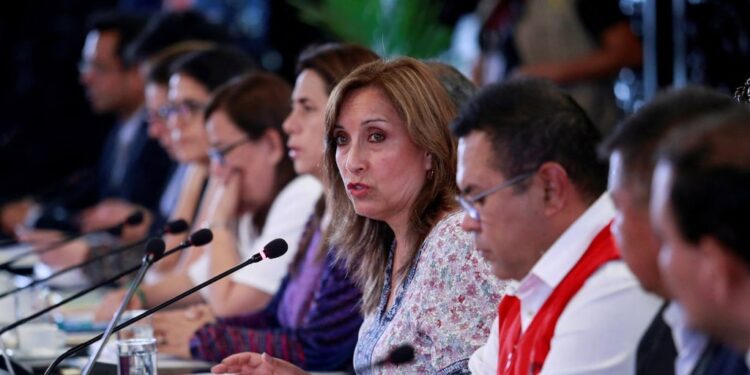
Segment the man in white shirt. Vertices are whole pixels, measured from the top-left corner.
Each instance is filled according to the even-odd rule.
[[[518,287],[500,302],[499,313],[487,343],[472,356],[469,366],[474,374],[497,374],[499,365],[503,374],[614,374],[633,373],[636,343],[660,306],[660,300],[645,293],[620,258],[609,230],[615,209],[605,191],[607,167],[597,159],[595,148],[600,136],[581,108],[567,95],[547,82],[532,80],[522,80],[487,87],[468,104],[454,125],[454,131],[459,137],[459,159],[457,180],[461,193],[459,200],[466,213],[462,228],[474,233],[477,248],[492,266],[497,278],[518,280]]]
[[[671,296],[658,270],[657,261],[660,243],[652,231],[649,210],[651,179],[655,165],[655,153],[659,143],[677,128],[683,128],[687,120],[736,105],[732,99],[725,95],[704,88],[689,87],[661,94],[619,125],[603,144],[602,154],[610,160],[609,191],[617,210],[612,226],[612,231],[623,258],[644,289],[665,299],[661,312],[657,314],[639,343],[636,364],[636,375],[673,373],[679,375],[691,375],[708,342],[707,336],[686,328],[679,304],[669,302]]]
[[[700,373],[747,373],[750,362],[750,238],[747,234],[750,199],[750,110],[739,106],[723,113],[703,118],[685,126],[685,130],[670,137],[660,155],[653,178],[651,208],[651,219],[658,236],[663,242],[659,256],[659,266],[665,282],[675,298],[684,308],[688,326],[702,331],[745,354],[744,362],[736,357],[721,355],[721,359]]]

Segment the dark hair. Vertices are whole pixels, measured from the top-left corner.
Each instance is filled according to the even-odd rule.
[[[750,110],[741,105],[718,114],[703,117],[668,139],[660,152],[660,160],[668,162],[672,168],[673,178],[669,197],[678,230],[688,242],[696,244],[706,236],[712,236],[750,265],[750,238],[747,233],[750,222],[747,215],[750,210],[750,127]]]
[[[175,61],[170,70],[170,75],[175,74],[183,74],[195,79],[207,88],[210,93],[221,85],[233,78],[249,72],[255,68],[256,64],[249,56],[237,49],[230,47],[222,46],[206,50],[193,52],[183,56]]]
[[[88,27],[89,31],[107,32],[113,32],[117,33],[118,39],[116,54],[125,69],[133,66],[133,61],[128,58],[126,52],[130,45],[138,36],[146,25],[147,19],[146,17],[139,15],[114,11],[98,13],[91,16],[88,23]]]
[[[592,201],[602,194],[606,186],[607,164],[596,156],[596,146],[600,139],[600,133],[580,106],[567,94],[549,82],[537,79],[522,79],[487,86],[466,104],[452,127],[456,136],[462,137],[473,131],[484,131],[491,139],[495,166],[507,179],[538,168],[545,162],[554,161],[562,166],[582,196]]]
[[[378,55],[369,49],[356,44],[342,43],[329,43],[325,44],[308,46],[299,56],[295,73],[299,75],[304,70],[309,69],[316,72],[326,84],[326,93],[330,94],[334,87],[351,72],[360,66],[379,59]],[[326,207],[326,196],[322,195],[317,202],[313,213],[300,239],[297,253],[290,267],[289,273],[294,276],[299,272],[305,257],[307,249],[312,241],[314,234],[321,226],[322,217]],[[329,244],[329,236],[326,230],[322,235],[322,239],[318,243],[316,259],[321,261],[328,254]]]
[[[378,55],[369,49],[356,44],[334,43],[329,43],[320,45],[314,45],[307,48],[301,53],[298,59],[296,70],[296,75],[299,75],[303,70],[308,69],[313,70],[320,75],[327,85],[326,92],[330,94],[336,84],[352,71],[354,68],[369,62],[379,59]]]
[[[599,153],[601,157],[606,158],[612,153],[617,151],[621,154],[627,183],[636,189],[637,199],[643,204],[647,204],[650,194],[652,175],[655,164],[654,154],[660,141],[664,139],[672,130],[699,116],[731,106],[733,102],[728,96],[702,87],[693,86],[667,91],[660,94],[637,112],[619,124],[613,132],[600,146]]]
[[[474,95],[479,91],[478,87],[459,71],[454,67],[448,64],[436,61],[427,61],[426,64],[433,72],[453,101],[458,110]]]
[[[183,56],[199,51],[205,51],[216,46],[209,42],[193,41],[188,41],[173,45],[161,51],[149,59],[146,65],[148,68],[146,78],[147,82],[159,84],[164,86],[168,85],[172,65]]]
[[[211,22],[200,13],[192,10],[177,12],[165,12],[152,17],[141,34],[135,39],[126,52],[129,59],[134,62],[142,62],[152,57],[166,48],[174,44],[191,40],[209,42],[218,44],[227,42],[229,39],[227,31],[220,25]]]
[[[212,114],[218,111],[223,111],[235,125],[247,135],[250,139],[257,140],[269,131],[279,132],[284,149],[283,156],[276,169],[276,192],[280,191],[296,174],[286,148],[287,135],[282,129],[282,124],[291,111],[290,100],[292,89],[283,79],[273,74],[265,72],[254,72],[231,80],[216,90],[205,111],[205,119],[208,120]]]

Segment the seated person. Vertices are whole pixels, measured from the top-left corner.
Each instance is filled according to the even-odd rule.
[[[216,91],[208,102],[198,102],[189,98],[169,97],[174,102],[181,101],[179,116],[204,116],[211,155],[211,178],[198,214],[199,226],[212,228],[214,240],[202,248],[192,249],[187,259],[195,258],[185,271],[177,269],[156,283],[143,286],[129,308],[139,308],[153,306],[237,264],[261,249],[268,242],[276,238],[284,238],[289,244],[289,250],[285,256],[272,262],[264,262],[245,269],[219,281],[182,301],[183,305],[206,301],[216,316],[229,316],[256,311],[266,306],[280,285],[289,264],[293,258],[308,217],[321,193],[320,184],[311,176],[296,176],[281,127],[290,110],[289,98],[292,92],[289,86],[276,76],[264,73],[253,73],[226,84]],[[107,297],[97,313],[97,319],[109,319],[125,292],[118,290]],[[196,87],[195,76],[176,74],[170,80],[170,84]]]
[[[410,58],[400,58],[387,62],[377,61],[361,66],[341,81],[331,95],[326,113],[326,145],[325,162],[331,197],[332,222],[329,227],[331,238],[353,278],[362,286],[364,319],[354,353],[354,366],[361,371],[381,372],[465,374],[469,355],[486,340],[494,310],[493,306],[505,290],[506,283],[494,278],[488,266],[474,249],[470,235],[459,228],[461,216],[456,202],[455,163],[456,156],[455,139],[449,134],[448,123],[455,118],[455,105],[427,65]],[[397,368],[378,365],[395,347],[410,343],[415,351],[414,360]],[[230,365],[237,362],[254,363],[262,356],[258,353],[247,352],[231,356],[223,361]],[[270,371],[304,371],[285,361],[273,359],[284,367]],[[216,371],[239,372],[239,368],[230,366]]]
[[[658,144],[677,129],[681,129],[693,119],[718,111],[728,109],[736,104],[727,96],[700,87],[687,87],[661,94],[619,125],[603,145],[602,151],[607,154],[610,162],[609,190],[617,210],[612,226],[613,235],[624,260],[639,281],[642,288],[665,299],[664,303],[639,343],[636,366],[636,374],[656,374],[675,373],[679,375],[698,374],[694,369],[704,353],[714,351],[707,336],[684,326],[684,318],[678,303],[670,303],[672,297],[658,269],[659,242],[652,231],[649,210],[651,183]]]
[[[454,131],[460,137],[457,181],[461,191],[460,200],[465,211],[462,227],[474,234],[476,247],[491,264],[497,278],[518,280],[515,291],[508,293],[500,302],[489,340],[470,359],[470,370],[477,374],[571,374],[594,373],[628,374],[634,372],[636,344],[661,305],[659,299],[643,291],[620,257],[609,229],[615,210],[606,191],[607,166],[596,157],[596,146],[600,139],[598,130],[572,98],[548,82],[529,79],[489,86],[472,99],[454,124]]]
[[[722,343],[735,349],[739,355],[720,350],[709,352],[705,359],[698,362],[694,374],[748,374],[750,363],[750,246],[747,235],[747,213],[750,208],[750,151],[747,146],[750,142],[750,113],[747,108],[739,106],[723,113],[704,117],[683,126],[684,130],[672,136],[666,141],[658,159],[653,178],[651,208],[651,220],[658,237],[662,242],[659,257],[659,266],[665,282],[672,295],[684,308],[688,326],[704,332]]]

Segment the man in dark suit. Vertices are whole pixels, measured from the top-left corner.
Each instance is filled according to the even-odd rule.
[[[142,30],[146,20],[139,16],[111,13],[98,15],[94,18],[84,46],[80,67],[80,80],[86,90],[87,97],[93,110],[98,113],[114,115],[116,122],[105,143],[99,164],[98,171],[76,181],[63,189],[51,198],[39,203],[26,214],[26,224],[32,227],[82,231],[89,232],[113,226],[133,212],[134,207],[140,207],[147,215],[146,226],[160,221],[157,208],[159,199],[173,164],[157,141],[148,138],[146,116],[143,106],[144,82],[137,65],[125,58],[126,49]],[[50,252],[41,259],[52,267],[60,267],[79,262],[87,257],[87,250]],[[19,238],[41,245],[58,240],[61,232],[18,229]],[[90,242],[113,242],[113,238],[89,238]],[[126,231],[122,237],[129,239]],[[142,228],[138,233],[145,233]]]
[[[750,202],[750,108],[739,106],[696,120],[679,133],[672,135],[662,147],[653,177],[651,215],[656,233],[663,241],[659,257],[659,267],[665,283],[677,301],[683,306],[688,326],[706,333],[727,347],[710,346],[696,366],[696,374],[749,374],[747,367],[750,363],[750,238],[747,233]]]
[[[725,109],[735,105],[729,97],[708,90],[693,87],[669,92],[661,95],[619,125],[601,148],[602,154],[610,159],[609,184],[608,188],[617,209],[612,230],[623,258],[636,276],[644,289],[665,298],[665,302],[639,343],[636,364],[636,374],[688,374],[692,372],[706,347],[707,339],[703,335],[686,332],[680,326],[680,312],[676,305],[667,307],[672,296],[663,281],[657,265],[660,243],[653,233],[649,216],[649,204],[651,200],[651,178],[655,166],[654,155],[659,143],[676,128],[684,126],[686,121],[719,110]],[[665,323],[665,312],[670,321]]]

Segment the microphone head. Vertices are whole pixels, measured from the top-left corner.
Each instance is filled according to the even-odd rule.
[[[181,219],[180,219],[172,221],[166,224],[164,228],[164,233],[170,233],[172,234],[181,233],[187,230],[188,230],[188,224],[185,220]]]
[[[154,261],[160,259],[163,255],[165,251],[165,243],[162,239],[158,238],[151,238],[147,243],[145,247],[145,253],[146,257],[151,257]]]
[[[266,258],[271,259],[279,257],[285,254],[288,249],[288,245],[286,241],[282,239],[278,238],[270,242],[264,247],[263,252],[265,254]]]
[[[142,223],[144,219],[144,215],[143,211],[139,210],[137,210],[131,214],[125,219],[124,224],[132,226],[133,225],[138,225]]]
[[[408,344],[404,344],[392,350],[389,354],[388,359],[388,363],[395,365],[405,364],[411,362],[414,358],[415,354],[412,346]]]
[[[213,238],[213,235],[210,229],[205,228],[197,231],[191,234],[188,239],[189,243],[194,246],[202,246],[207,244],[211,242]]]

